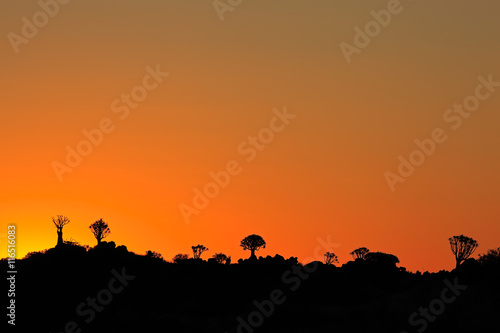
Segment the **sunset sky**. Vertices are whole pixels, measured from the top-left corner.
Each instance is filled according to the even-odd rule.
[[[215,8],[213,1],[123,1],[73,0],[54,8],[54,1],[43,0],[52,15],[43,14],[37,1],[5,1],[0,4],[0,45],[1,95],[0,130],[1,186],[0,199],[1,243],[5,254],[7,224],[17,225],[18,257],[54,246],[58,238],[51,217],[61,213],[72,220],[64,229],[64,238],[93,246],[96,242],[88,226],[102,217],[112,228],[108,239],[139,254],[153,249],[169,260],[177,253],[191,253],[191,245],[203,244],[210,249],[202,258],[221,252],[232,256],[233,262],[251,255],[239,246],[241,238],[253,233],[261,235],[269,245],[256,255],[298,256],[299,261],[321,260],[324,251],[336,252],[341,264],[351,260],[350,252],[359,247],[395,254],[406,268],[413,271],[452,269],[455,264],[447,238],[463,234],[479,241],[474,257],[500,245],[500,34],[500,2],[456,0],[436,1],[396,1],[243,0],[240,5]],[[415,140],[428,140],[436,128],[446,137],[404,181],[389,185],[386,172],[398,175],[399,155],[407,159],[417,147]],[[228,163],[238,170],[199,213],[184,218],[179,207],[193,207],[195,191],[214,181],[209,174],[226,170]],[[86,151],[85,132],[102,126],[107,130],[81,161],[67,166],[67,148]],[[362,45],[356,36],[382,9],[391,16],[383,25],[370,23],[369,41]],[[448,108],[475,100],[480,102],[464,117]],[[341,45],[348,44],[358,51],[347,56]],[[65,165],[73,171],[58,173],[54,165]],[[142,99],[125,102],[130,94]],[[496,83],[480,86],[487,79]]]

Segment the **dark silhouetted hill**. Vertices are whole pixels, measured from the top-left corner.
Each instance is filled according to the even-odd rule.
[[[16,302],[17,306],[16,332],[237,332],[371,332],[417,332],[425,327],[425,332],[497,332],[499,327],[500,299],[500,268],[496,260],[486,260],[482,264],[470,258],[453,272],[414,274],[396,266],[396,258],[379,255],[349,262],[340,267],[314,262],[303,266],[294,257],[286,259],[279,255],[241,260],[236,264],[218,264],[215,260],[183,259],[175,263],[166,262],[155,252],[139,255],[129,252],[126,247],[104,241],[93,249],[73,244],[63,244],[49,250],[30,254],[23,260],[17,260]],[[6,260],[1,260],[1,267],[6,270]]]

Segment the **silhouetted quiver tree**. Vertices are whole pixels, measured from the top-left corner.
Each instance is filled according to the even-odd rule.
[[[334,263],[338,263],[338,258],[335,254],[330,252],[326,252],[324,255],[324,260],[326,265],[332,265]]]
[[[97,241],[97,245],[100,245],[103,238],[107,237],[110,233],[110,231],[109,227],[107,223],[101,219],[100,219],[92,223],[89,227],[90,229]]]
[[[202,253],[209,250],[208,248],[207,248],[203,245],[198,245],[196,246],[192,246],[193,254],[194,259],[198,259],[200,258]]]
[[[69,223],[71,221],[66,216],[60,215],[55,216],[57,217],[52,217],[52,220],[57,230],[58,237],[57,246],[64,244],[63,237],[63,227]]]
[[[449,239],[452,253],[455,255],[456,263],[456,267],[459,267],[461,263],[467,259],[475,250],[478,246],[477,241],[471,238],[462,235],[458,236],[454,236]]]
[[[354,260],[359,259],[360,259],[364,260],[366,255],[367,254],[369,253],[369,249],[365,247],[362,247],[355,250],[350,253]]]
[[[246,237],[241,241],[240,246],[245,250],[250,250],[251,254],[250,258],[252,259],[256,259],[255,252],[261,248],[265,248],[266,247],[266,243],[262,237],[258,235],[253,234]]]

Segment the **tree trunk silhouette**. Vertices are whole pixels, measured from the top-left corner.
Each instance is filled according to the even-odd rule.
[[[63,244],[63,239],[62,234],[63,236],[62,228],[57,230],[58,238],[57,245],[55,246],[58,246]]]
[[[251,249],[251,254],[250,259],[257,259],[255,255],[255,249]]]
[[[462,261],[458,258],[456,258],[456,268],[458,268],[460,266],[461,262]]]

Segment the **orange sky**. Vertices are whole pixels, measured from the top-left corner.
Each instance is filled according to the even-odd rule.
[[[241,238],[257,232],[269,245],[257,255],[298,256],[301,261],[330,250],[338,254],[341,264],[351,259],[349,252],[360,246],[397,255],[402,265],[413,271],[451,269],[455,265],[447,238],[464,233],[480,242],[475,255],[499,246],[500,180],[500,86],[490,93],[456,130],[442,118],[446,110],[474,95],[481,76],[500,83],[500,23],[498,16],[500,5],[491,1],[402,1],[390,23],[347,61],[340,46],[342,42],[355,46],[355,27],[363,28],[375,18],[369,12],[385,10],[391,1],[367,1],[362,4],[349,1],[246,1],[219,16],[211,1],[88,1],[66,3],[22,44],[12,45],[12,33],[22,37],[24,21],[43,20],[38,2],[5,1],[0,4],[1,72],[0,152],[1,156],[0,239],[4,245],[8,224],[17,223],[17,256],[54,246],[58,236],[50,218],[61,213],[72,220],[64,229],[64,238],[92,245],[96,243],[87,226],[101,217],[110,224],[111,233],[107,240],[126,245],[132,252],[158,251],[168,260],[178,253],[191,253],[191,245],[203,244],[211,250],[203,255],[205,259],[220,251],[236,259],[250,256],[238,246]],[[387,171],[397,173],[400,155],[407,157],[417,148],[413,140],[429,138],[435,128],[442,128],[447,137],[413,174],[392,191],[384,175]],[[187,224],[179,209],[179,204],[192,205],[194,187],[200,189],[212,180],[208,173],[221,171],[234,159],[242,170]],[[81,162],[59,180],[52,163],[65,163],[67,145],[75,150],[85,137],[81,132],[96,129],[105,118],[113,127]],[[250,162],[238,147],[270,125],[276,111],[285,109],[295,116]],[[144,100],[128,108],[121,97],[147,91]],[[152,90],[137,89],[157,66],[165,76],[145,81]],[[327,250],[322,245],[328,237],[334,246]]]

